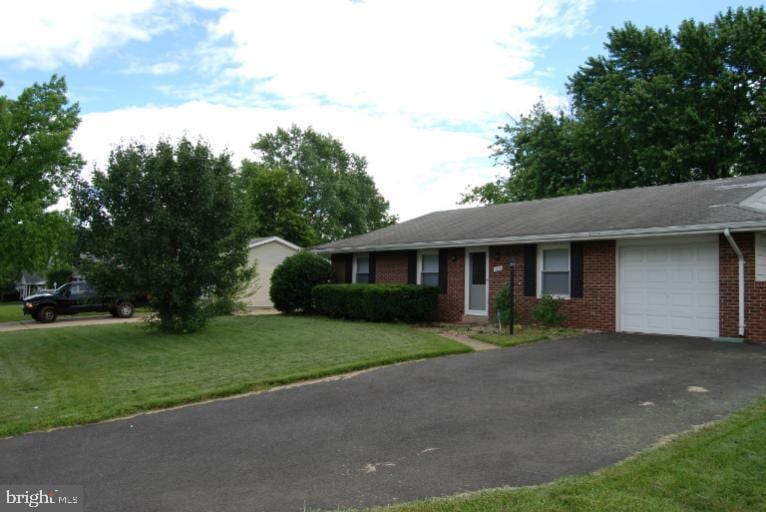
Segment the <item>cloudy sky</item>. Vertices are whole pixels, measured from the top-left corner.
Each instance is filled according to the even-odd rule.
[[[503,170],[492,165],[488,148],[499,125],[524,112],[541,97],[551,107],[566,101],[564,82],[588,56],[599,54],[609,28],[630,20],[639,25],[676,27],[684,17],[707,22],[731,4],[713,0],[474,0],[470,1],[390,0],[183,0],[163,2],[149,0],[63,1],[24,0],[5,4],[0,22],[0,94],[14,96],[32,82],[47,80],[53,72],[67,77],[72,99],[79,101],[84,118],[72,144],[92,165],[102,165],[113,145],[133,138],[152,142],[159,137],[202,136],[219,149],[232,152],[236,160],[254,156],[249,147],[258,134],[294,124],[332,133],[350,150],[368,157],[369,170],[393,209],[403,220],[434,210],[452,208],[468,185],[483,183]]]

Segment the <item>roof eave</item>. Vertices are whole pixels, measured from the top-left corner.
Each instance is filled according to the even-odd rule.
[[[536,243],[636,238],[641,237],[656,237],[680,235],[695,235],[719,233],[727,227],[733,232],[766,229],[766,220],[723,223],[643,228],[540,235],[529,235],[476,239],[421,242],[394,244],[375,244],[345,247],[318,247],[311,250],[316,253],[323,254],[346,253],[372,251],[385,251],[463,247]]]
[[[286,240],[280,237],[276,236],[271,236],[256,241],[252,241],[248,243],[248,249],[251,249],[268,244],[273,242],[281,244],[286,247],[299,251],[301,250],[301,247]]]

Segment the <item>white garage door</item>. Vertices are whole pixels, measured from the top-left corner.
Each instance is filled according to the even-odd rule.
[[[631,241],[619,245],[619,331],[714,337],[718,335],[719,319],[718,245],[717,237],[682,241]]]

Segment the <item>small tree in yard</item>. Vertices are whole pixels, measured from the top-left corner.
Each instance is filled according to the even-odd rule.
[[[332,266],[326,259],[312,253],[303,251],[285,259],[273,272],[271,279],[270,297],[276,308],[285,313],[312,313],[314,309],[312,290],[314,286],[332,282],[334,277]]]
[[[203,326],[208,317],[220,312],[220,303],[230,303],[232,294],[252,277],[253,270],[247,267],[247,236],[242,224],[241,205],[234,182],[234,171],[227,154],[215,155],[207,145],[182,139],[176,146],[162,140],[153,149],[138,143],[122,147],[112,151],[106,172],[95,171],[90,184],[81,183],[73,196],[73,206],[78,219],[78,248],[83,257],[78,267],[98,289],[151,294],[151,307],[158,313],[158,325],[161,330],[178,333],[193,331]]]

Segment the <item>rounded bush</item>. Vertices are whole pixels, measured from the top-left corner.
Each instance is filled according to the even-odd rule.
[[[313,253],[303,251],[285,259],[274,271],[271,277],[270,297],[276,309],[288,314],[299,313],[310,313],[314,311],[312,295],[312,288],[317,285],[331,283],[334,278],[333,270],[329,261]]]

